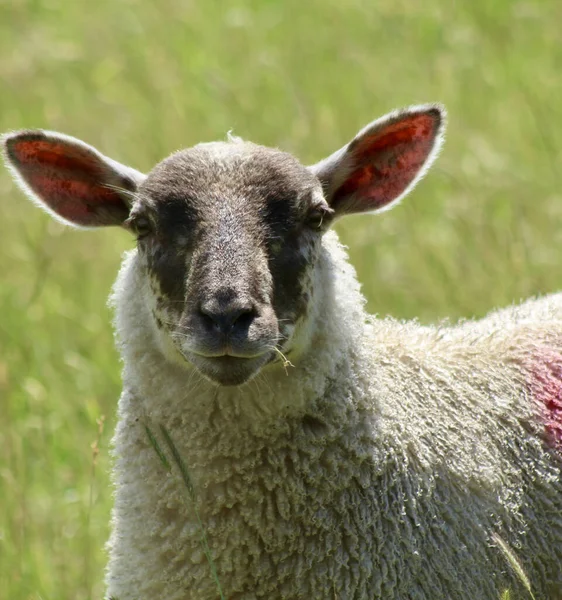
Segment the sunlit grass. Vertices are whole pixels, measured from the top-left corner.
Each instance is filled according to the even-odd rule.
[[[504,541],[502,537],[497,534],[495,534],[491,537],[503,555],[510,568],[515,574],[517,578],[522,584],[527,593],[530,600],[536,600],[532,590],[532,585],[522,565],[520,560],[516,555],[512,548]],[[507,595],[506,600],[509,600],[510,594],[509,590],[505,590],[504,595]]]
[[[561,287],[559,247],[562,240],[562,112],[560,75],[562,4],[558,0],[473,2],[381,0],[237,1],[221,5],[211,2],[99,0],[95,4],[57,0],[0,2],[0,131],[26,127],[46,127],[78,136],[116,159],[145,170],[172,150],[203,140],[223,138],[228,130],[262,143],[283,147],[310,164],[342,145],[367,122],[399,105],[441,100],[449,110],[448,140],[435,168],[400,208],[379,217],[351,217],[338,227],[362,279],[372,312],[426,320],[484,314],[490,307]],[[77,232],[53,223],[14,189],[6,172],[0,175],[0,449],[0,596],[16,600],[100,599],[111,498],[108,449],[119,389],[119,361],[114,348],[106,299],[123,251],[133,243],[124,231]],[[91,443],[97,441],[99,452],[94,473]],[[101,436],[96,421],[106,414],[107,423]]]

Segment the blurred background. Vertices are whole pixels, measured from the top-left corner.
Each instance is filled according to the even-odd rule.
[[[485,315],[492,307],[562,288],[562,174],[562,3],[558,0],[407,1],[403,0],[237,0],[230,2],[171,0],[147,1],[133,0],[13,0],[0,2],[0,131],[39,126],[77,136],[118,160],[145,171],[173,150],[199,142],[223,138],[228,130],[253,141],[286,149],[311,164],[344,144],[366,123],[398,106],[441,100],[449,110],[448,137],[440,159],[416,191],[395,210],[377,217],[351,217],[337,226],[357,268],[372,312],[428,321]],[[132,239],[120,229],[80,232],[61,227],[31,205],[2,171],[0,181],[0,597],[12,600],[100,599],[111,502],[109,447],[119,389],[120,365],[112,340],[111,315],[105,303],[123,251],[132,247]]]

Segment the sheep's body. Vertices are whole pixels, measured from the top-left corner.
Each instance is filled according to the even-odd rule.
[[[218,598],[217,589],[203,552],[194,509],[178,476],[167,475],[147,438],[144,424],[165,424],[190,470],[219,578],[227,598],[401,599],[406,598],[496,598],[503,589],[522,590],[522,583],[491,536],[499,535],[520,559],[538,598],[555,598],[562,594],[562,488],[556,443],[545,430],[550,390],[540,375],[545,364],[557,376],[562,370],[562,322],[559,316],[560,296],[534,301],[490,315],[487,320],[438,329],[386,319],[367,318],[355,276],[333,234],[326,236],[318,275],[321,289],[335,288],[316,305],[324,323],[309,351],[287,375],[280,366],[244,388],[219,388],[202,380],[189,379],[184,369],[165,360],[143,323],[142,281],[135,256],[130,256],[116,285],[117,325],[125,362],[125,384],[115,441],[117,493],[109,570],[109,592],[122,600],[162,598],[177,600]]]
[[[507,554],[516,554],[538,598],[562,598],[562,295],[500,310],[481,321],[432,327],[368,317],[354,272],[334,233],[327,232],[332,220],[352,213],[385,210],[407,193],[430,165],[441,143],[444,125],[443,108],[427,105],[397,111],[366,126],[348,144],[311,168],[286,153],[238,140],[199,145],[171,155],[146,176],[107,157],[82,141],[49,131],[21,131],[3,137],[5,158],[21,187],[54,216],[77,226],[121,225],[137,234],[137,250],[127,257],[115,288],[116,323],[124,364],[124,385],[114,443],[116,498],[107,577],[109,594],[121,600],[217,600],[217,585],[205,555],[200,524],[204,528],[219,581],[227,600],[296,600],[447,599],[496,600],[506,588],[515,599],[524,586]],[[196,498],[193,503],[178,472],[165,469],[150,436],[170,436],[190,472]],[[286,353],[294,367],[279,360]]]

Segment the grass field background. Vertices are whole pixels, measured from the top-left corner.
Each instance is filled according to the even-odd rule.
[[[243,137],[294,152],[306,162],[314,162],[345,143],[362,125],[397,106],[440,100],[449,110],[448,140],[435,168],[402,206],[379,217],[352,217],[338,227],[356,265],[372,312],[426,321],[481,315],[493,307],[531,295],[562,289],[562,39],[562,4],[559,0],[515,1],[296,0],[239,0],[232,2],[98,0],[94,3],[59,0],[16,0],[0,3],[0,131],[26,127],[45,127],[80,137],[114,158],[145,171],[171,151],[200,141],[223,138],[228,129]],[[100,599],[111,501],[109,447],[119,389],[119,361],[112,344],[111,317],[105,303],[123,251],[133,245],[125,231],[79,232],[64,228],[33,207],[1,172],[0,187],[0,597],[12,600]]]

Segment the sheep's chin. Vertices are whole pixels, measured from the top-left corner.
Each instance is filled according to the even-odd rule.
[[[207,357],[192,353],[184,355],[187,360],[208,380],[213,383],[225,387],[240,386],[248,382],[259,373],[263,366],[269,362],[272,357],[271,353],[263,354],[257,357],[245,358],[230,356]]]

